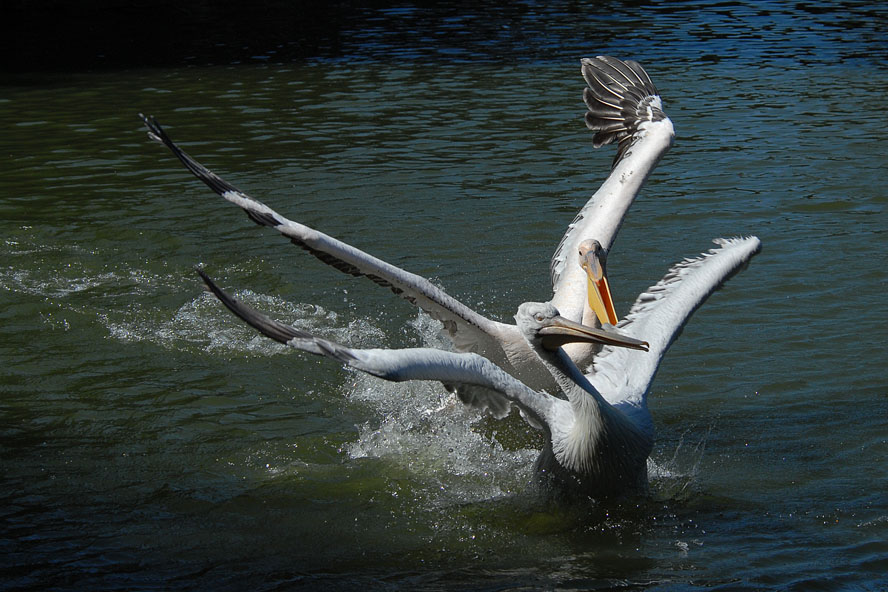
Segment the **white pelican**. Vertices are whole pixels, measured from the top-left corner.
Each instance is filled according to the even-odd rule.
[[[597,131],[593,141],[598,146],[617,140],[620,146],[614,168],[602,186],[582,209],[563,237],[553,257],[551,268],[554,295],[553,302],[566,318],[589,325],[609,325],[617,321],[612,307],[598,306],[603,312],[596,320],[591,305],[607,282],[585,274],[582,267],[572,264],[571,252],[580,255],[584,265],[604,269],[595,263],[595,255],[604,255],[611,244],[625,214],[645,180],[672,142],[672,124],[663,113],[656,89],[640,65],[602,56],[582,61],[582,72],[588,83],[583,96],[590,110],[586,115],[587,126]],[[556,393],[559,386],[522,337],[517,326],[489,319],[444,292],[426,279],[387,263],[332,237],[286,218],[221,178],[182,151],[155,120],[142,116],[149,130],[150,137],[166,145],[191,172],[223,198],[241,207],[255,223],[273,228],[322,261],[351,275],[368,277],[378,284],[389,288],[443,323],[457,351],[469,351],[479,353],[534,389]],[[488,391],[462,387],[456,392],[465,403],[489,411],[499,419],[510,411],[509,402]],[[568,350],[581,367],[587,367],[600,344],[568,344]],[[591,238],[604,248],[590,251],[581,247]],[[609,291],[601,297],[610,301]]]
[[[515,317],[519,331],[550,371],[566,396],[566,400],[530,388],[482,356],[472,353],[457,353],[427,348],[401,349],[354,349],[316,337],[306,332],[270,319],[232,298],[199,269],[200,274],[208,287],[229,310],[265,335],[297,349],[329,357],[359,370],[390,381],[421,380],[440,381],[450,388],[459,384],[486,388],[501,394],[522,410],[522,415],[533,425],[544,431],[547,439],[535,467],[545,484],[557,493],[596,499],[641,492],[647,488],[646,460],[652,448],[653,434],[651,422],[638,413],[625,414],[616,406],[609,404],[579,371],[561,347],[568,342],[598,342],[600,331],[562,318],[551,303],[528,302],[521,305]]]

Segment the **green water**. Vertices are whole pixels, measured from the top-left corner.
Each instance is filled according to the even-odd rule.
[[[431,61],[422,51],[401,60],[383,37],[348,37],[361,58],[50,75],[6,81],[0,100],[2,167],[0,267],[0,465],[2,469],[2,586],[11,589],[288,589],[301,587],[427,589],[607,588],[656,589],[839,587],[879,590],[888,566],[886,328],[884,316],[888,240],[886,236],[886,45],[849,24],[842,37],[798,9],[742,22],[762,35],[734,52],[718,6],[701,14],[677,12],[647,31],[666,40],[655,49],[642,44],[645,35],[599,45],[567,35],[569,20],[539,15],[563,26],[543,34],[561,49],[550,59]],[[235,320],[201,289],[192,267],[202,265],[227,288],[275,317],[351,345],[399,347],[438,344],[437,327],[405,302],[365,280],[343,276],[250,221],[187,174],[163,148],[148,140],[136,113],[154,114],[190,154],[280,212],[433,280],[486,315],[507,321],[521,301],[549,298],[548,263],[566,225],[608,172],[612,150],[593,150],[583,120],[578,57],[605,52],[641,60],[661,90],[678,138],[631,211],[608,262],[619,312],[675,262],[708,249],[714,237],[757,234],[765,247],[748,268],[698,310],[662,366],[649,398],[657,433],[650,499],[611,506],[551,507],[530,486],[539,437],[515,418],[496,423],[462,409],[435,384],[386,384],[268,342]],[[701,26],[722,31],[707,41]]]

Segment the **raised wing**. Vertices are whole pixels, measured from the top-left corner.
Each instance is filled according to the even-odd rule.
[[[655,86],[639,63],[604,56],[583,60],[581,68],[588,85],[583,94],[588,110],[585,120],[588,127],[596,132],[592,142],[595,148],[616,141],[619,146],[612,170],[600,188],[583,207],[569,226],[554,254],[551,264],[551,277],[554,294],[553,302],[564,317],[581,322],[587,297],[585,275],[577,264],[578,246],[585,239],[595,239],[608,251],[628,210],[649,175],[671,146],[674,136],[672,123],[662,110],[662,103]]]
[[[617,325],[626,335],[643,336],[650,344],[648,353],[607,346],[595,357],[591,371],[586,377],[611,404],[644,405],[646,395],[664,355],[684,325],[696,309],[727,280],[746,266],[752,257],[760,251],[761,243],[757,237],[752,236],[744,238],[714,239],[717,247],[692,259],[687,259],[673,266],[661,280],[638,297],[627,316]]]
[[[331,358],[356,369],[389,381],[427,380],[441,382],[451,390],[458,386],[473,386],[497,392],[520,409],[530,425],[547,431],[551,419],[560,407],[564,407],[567,403],[548,394],[535,391],[507,373],[487,359],[474,353],[459,353],[427,348],[397,349],[355,349],[320,338],[288,325],[275,321],[234,299],[211,280],[202,270],[198,270],[206,285],[230,311],[263,334],[290,347]]]

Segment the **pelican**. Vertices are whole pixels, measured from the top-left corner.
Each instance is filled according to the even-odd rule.
[[[652,424],[639,413],[627,414],[608,402],[582,374],[560,346],[572,342],[600,342],[600,331],[562,318],[551,303],[525,302],[514,317],[523,337],[552,374],[566,396],[566,400],[532,389],[479,354],[450,352],[428,348],[398,349],[355,349],[323,339],[271,319],[234,299],[211,280],[203,270],[197,269],[209,289],[233,313],[266,336],[299,350],[329,357],[356,369],[390,381],[421,380],[440,381],[450,388],[459,384],[485,388],[499,393],[521,409],[524,417],[546,435],[544,447],[535,464],[535,470],[547,488],[556,493],[599,499],[644,492],[647,487],[646,461],[653,446]],[[644,350],[640,341],[629,346]]]
[[[639,63],[604,56],[582,60],[581,71],[588,84],[583,96],[587,106],[586,125],[596,133],[592,143],[597,147],[616,141],[620,146],[610,175],[570,224],[553,257],[550,269],[554,294],[552,302],[564,317],[591,326],[600,325],[619,342],[620,337],[611,326],[617,321],[605,277],[595,279],[587,267],[604,271],[603,259],[614,238],[627,211],[647,177],[671,145],[674,131],[652,82]],[[153,139],[167,146],[189,171],[227,201],[239,206],[255,223],[272,228],[325,263],[353,276],[364,276],[402,296],[442,323],[457,351],[479,353],[533,389],[556,393],[560,386],[514,325],[489,319],[454,298],[423,277],[398,268],[337,239],[285,217],[213,173],[178,147],[154,118],[142,117]],[[508,400],[491,392],[466,385],[456,391],[465,404],[486,410],[500,419],[512,409]],[[564,346],[581,367],[588,367],[602,343],[579,342]],[[585,249],[589,240],[597,240],[598,249]],[[570,253],[580,256],[581,266],[575,265]],[[602,299],[612,304],[592,304]],[[596,316],[595,310],[605,311]]]
[[[674,138],[674,126],[663,110],[662,100],[656,87],[640,64],[607,56],[581,59],[581,72],[587,84],[582,97],[588,109],[585,118],[586,127],[595,132],[592,145],[597,148],[616,141],[618,145],[611,172],[601,186],[580,210],[559,243],[551,262],[552,302],[565,317],[587,324],[604,323],[616,325],[617,319],[605,273],[605,259],[629,208],[654,168],[672,145]],[[580,367],[588,367],[598,349],[589,344],[577,343],[568,345],[564,348]],[[580,258],[580,266],[572,264],[577,253]]]

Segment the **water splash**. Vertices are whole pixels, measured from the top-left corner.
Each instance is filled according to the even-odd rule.
[[[525,489],[532,476],[530,470],[539,451],[526,448],[511,450],[498,441],[495,434],[484,428],[485,417],[477,411],[464,406],[438,382],[390,383],[355,371],[346,387],[348,400],[366,405],[378,417],[359,425],[359,437],[345,448],[351,458],[382,458],[403,468],[427,490],[436,490],[436,503],[479,501],[506,496]],[[442,325],[421,311],[409,325],[418,332],[423,346],[450,349],[449,341],[441,334]]]
[[[666,458],[667,450],[648,459],[648,471],[652,492],[657,499],[664,500],[682,500],[690,498],[695,492],[694,486],[698,481],[699,472],[706,446],[712,427],[711,425],[699,441],[690,444],[686,442],[687,431],[681,436],[670,457]]]
[[[201,351],[231,354],[241,352],[264,356],[278,355],[291,351],[287,347],[261,336],[235,318],[209,293],[204,292],[181,305],[170,318],[165,309],[132,304],[126,310],[99,314],[100,319],[109,331],[111,337],[123,341],[143,341],[157,344],[169,349],[184,351]],[[356,334],[367,340],[382,340],[384,333],[361,318],[344,325],[338,314],[315,304],[294,304],[280,297],[265,295],[248,290],[234,291],[235,297],[277,319],[309,332],[337,341],[346,341]],[[143,284],[156,284],[165,279],[141,275]]]

